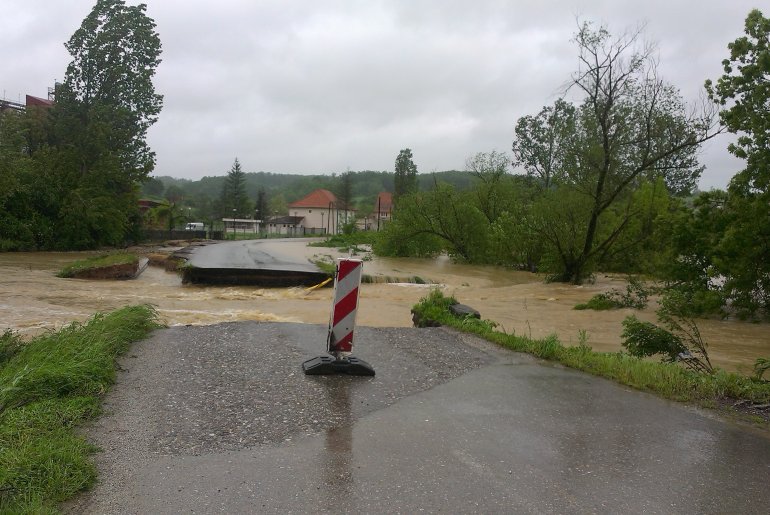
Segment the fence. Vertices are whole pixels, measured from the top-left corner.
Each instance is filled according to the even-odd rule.
[[[145,241],[153,242],[157,242],[169,240],[206,239],[209,236],[207,231],[171,230],[144,230],[143,235]],[[212,235],[217,232],[221,236],[221,231],[218,232],[212,231],[211,239],[215,239]]]
[[[200,231],[182,230],[162,230],[150,229],[143,231],[143,240],[147,242],[160,242],[170,240],[206,239],[217,240],[249,239],[270,238],[285,238],[309,236],[322,236],[326,234],[325,228],[312,228],[298,227],[290,233],[267,233],[263,232],[259,233],[239,232],[216,230],[204,230]]]

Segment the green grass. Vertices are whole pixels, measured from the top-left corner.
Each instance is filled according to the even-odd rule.
[[[271,238],[287,238],[292,236],[290,235],[269,235],[265,233],[239,232],[233,233],[231,229],[229,232],[223,232],[221,237],[225,240],[237,241],[244,240],[264,239]]]
[[[341,234],[331,235],[322,241],[309,243],[308,246],[317,247],[326,247],[337,248],[342,252],[346,252],[351,248],[358,248],[359,245],[369,245],[373,244],[377,236],[377,231],[355,231],[349,234]]]
[[[326,274],[330,277],[334,277],[336,273],[336,264],[328,260],[322,259],[316,259],[311,262],[316,265],[322,272]]]
[[[474,334],[512,350],[531,354],[544,359],[558,362],[566,366],[609,379],[640,390],[652,392],[669,399],[696,403],[702,406],[724,405],[723,400],[744,400],[754,403],[770,403],[770,382],[718,370],[715,374],[698,373],[684,368],[674,363],[664,363],[645,360],[623,353],[604,353],[592,351],[587,345],[565,347],[554,334],[544,339],[534,339],[497,331],[493,322],[471,318],[458,318],[448,311],[449,300],[438,290],[434,290],[412,308],[425,320],[435,320],[441,324]]]
[[[115,358],[127,349],[131,342],[144,338],[158,325],[156,312],[150,306],[131,306],[106,314],[97,314],[84,324],[74,323],[60,330],[24,343],[7,331],[1,340],[0,352],[6,359],[0,363],[0,513],[56,513],[57,505],[92,485],[96,477],[96,471],[88,456],[96,450],[74,431],[80,423],[99,414],[100,399],[115,379]]]
[[[96,256],[81,260],[76,261],[68,265],[56,274],[57,277],[68,278],[74,277],[78,273],[87,270],[102,268],[118,265],[129,264],[136,264],[139,260],[138,256],[128,253],[112,253],[104,255]]]

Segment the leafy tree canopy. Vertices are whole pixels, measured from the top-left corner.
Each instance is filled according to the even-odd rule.
[[[745,168],[734,176],[730,183],[727,197],[716,214],[722,228],[718,242],[712,246],[713,264],[725,280],[723,287],[724,297],[741,316],[754,317],[761,316],[770,317],[770,214],[770,19],[764,17],[759,10],[752,10],[746,18],[745,35],[728,44],[730,56],[722,62],[724,72],[716,83],[706,80],[706,87],[711,99],[724,109],[720,112],[720,119],[729,131],[738,135],[737,141],[729,145],[728,150],[746,162]]]
[[[64,82],[57,87],[55,105],[50,109],[30,108],[13,119],[3,114],[2,143],[9,143],[0,152],[0,169],[8,167],[13,172],[4,176],[2,185],[5,197],[0,199],[0,246],[9,249],[84,249],[106,245],[117,246],[136,239],[140,222],[137,200],[138,185],[154,167],[154,156],[145,141],[147,130],[156,119],[161,107],[161,97],[155,93],[151,80],[159,63],[160,41],[153,22],[145,13],[145,5],[130,7],[121,0],[99,0],[79,28],[65,45],[73,59],[66,71]]]
[[[686,195],[694,185],[702,170],[696,161],[699,144],[715,135],[715,112],[707,108],[699,113],[687,110],[676,88],[658,78],[652,47],[640,44],[641,30],[614,37],[604,28],[584,23],[575,37],[578,53],[578,69],[573,74],[569,89],[582,97],[577,106],[560,99],[534,116],[523,117],[516,124],[516,138],[513,143],[514,163],[536,180],[546,194],[538,203],[542,205],[532,227],[539,231],[550,248],[545,254],[558,257],[548,265],[559,280],[581,283],[603,257],[612,253],[612,248],[631,225],[630,221],[640,214],[640,206],[633,203],[633,192],[643,184],[662,178],[672,192]]]
[[[153,20],[146,15],[146,5],[127,6],[124,0],[98,0],[90,13],[65,45],[73,58],[67,69],[64,82],[57,92],[57,100],[64,117],[63,137],[77,135],[81,138],[77,142],[84,153],[83,160],[97,161],[99,155],[107,151],[115,153],[118,157],[122,172],[135,181],[144,179],[154,167],[154,154],[146,143],[146,135],[149,128],[156,121],[162,106],[162,96],[156,93],[152,80],[160,60],[161,44]],[[83,131],[77,131],[77,123],[83,127]]]
[[[745,35],[728,44],[730,57],[722,61],[724,73],[714,84],[711,80],[706,80],[706,88],[711,99],[725,108],[720,112],[721,119],[729,131],[739,135],[737,141],[729,145],[728,150],[738,157],[747,160],[746,170],[734,178],[733,188],[748,188],[766,192],[770,184],[770,19],[764,17],[760,11],[755,9],[750,12],[745,21]]]
[[[394,199],[398,199],[400,196],[417,191],[417,168],[413,161],[413,157],[411,149],[407,148],[401,150],[395,162],[394,190]]]

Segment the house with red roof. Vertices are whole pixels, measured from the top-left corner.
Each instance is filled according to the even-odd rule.
[[[49,108],[54,105],[54,101],[50,99],[45,99],[29,95],[26,95],[26,106],[29,107],[33,106],[36,107]]]
[[[317,189],[301,199],[289,204],[289,216],[300,220],[295,227],[297,229],[302,228],[303,234],[338,234],[344,224],[355,220],[355,210],[343,208],[334,194],[326,189]]]
[[[23,104],[2,98],[0,98],[0,111],[3,111],[12,109],[18,111],[23,111],[30,108],[49,108],[54,105],[54,101],[50,99],[45,99],[29,95],[26,95],[25,104]]]

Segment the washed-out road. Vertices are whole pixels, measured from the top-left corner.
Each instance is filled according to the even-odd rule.
[[[325,279],[326,274],[307,260],[287,252],[284,239],[263,239],[226,242],[203,246],[193,246],[183,250],[181,255],[187,258],[187,265],[184,274],[187,281],[200,284],[217,284],[281,286],[314,285]]]
[[[496,347],[482,341],[441,328],[358,328],[355,351],[376,369],[376,377],[304,376],[300,363],[323,352],[327,327],[301,324],[242,322],[199,327],[176,327],[156,331],[150,338],[134,345],[122,361],[117,383],[106,399],[106,413],[86,430],[102,451],[95,456],[101,474],[98,485],[66,508],[73,513],[508,513],[767,513],[770,506],[770,439],[694,409]]]

